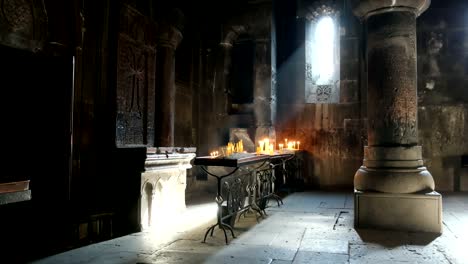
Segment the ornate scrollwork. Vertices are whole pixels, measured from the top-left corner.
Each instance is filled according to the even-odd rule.
[[[312,21],[316,21],[323,17],[324,16],[336,17],[339,15],[339,11],[335,1],[331,0],[320,0],[322,1],[317,1],[313,4],[307,7],[305,16],[308,20]]]
[[[243,192],[243,182],[241,178],[235,178],[234,180],[229,183],[230,182],[225,182],[224,184],[227,191],[227,209],[229,214],[233,214],[242,209],[242,208],[244,204],[245,196],[245,192]]]
[[[313,82],[313,78],[312,65],[311,63],[306,63],[306,80],[312,82]]]
[[[272,169],[268,168],[263,170],[257,171],[256,175],[257,187],[257,204],[263,211],[266,207],[270,196],[274,194],[274,184],[275,178]]]
[[[317,101],[321,102],[325,102],[329,100],[332,93],[332,85],[318,85],[317,88],[316,92],[317,94]]]
[[[24,29],[28,32],[32,31],[32,27],[27,27],[33,24],[33,13],[32,6],[30,1],[22,0],[3,0],[2,3],[2,14],[5,20],[10,27],[12,31],[16,31]]]
[[[302,160],[296,157],[286,162],[285,167],[283,171],[285,174],[286,183],[291,186],[294,186],[299,184],[303,181],[302,174]]]
[[[34,51],[40,50],[44,45],[47,34],[47,15],[44,4],[42,0],[0,0],[0,44],[8,46],[23,49],[28,49]]]

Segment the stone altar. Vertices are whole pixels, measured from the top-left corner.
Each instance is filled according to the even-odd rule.
[[[187,169],[192,168],[191,161],[195,157],[195,153],[180,153],[152,154],[148,153],[145,163],[145,170],[141,175],[141,195],[139,209],[140,207],[140,225],[142,230],[148,230],[153,228],[160,224],[169,223],[186,209],[185,196]]]

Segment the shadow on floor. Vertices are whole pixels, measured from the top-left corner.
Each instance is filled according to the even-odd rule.
[[[372,243],[380,245],[387,247],[396,247],[404,245],[417,245],[424,246],[429,244],[439,237],[441,236],[441,234],[435,233],[429,233],[407,232],[387,230],[363,229],[356,229],[356,230],[363,242]]]

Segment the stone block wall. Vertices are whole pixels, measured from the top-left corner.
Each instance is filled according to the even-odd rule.
[[[436,189],[443,191],[468,191],[468,168],[461,168],[461,156],[468,153],[468,20],[465,16],[468,12],[468,4],[463,1],[451,0],[444,4],[434,1],[426,12],[418,18],[417,30],[418,36],[418,87],[419,109],[419,141],[423,148],[423,158],[436,183]]]
[[[291,77],[291,72],[302,72],[303,65],[302,56],[297,54],[305,50],[301,48],[304,44],[303,34],[305,23],[300,18],[296,25],[296,38],[298,42],[296,47],[290,47],[286,42],[290,33],[279,31],[278,47],[279,57],[288,57],[297,63],[292,63],[286,59],[278,64],[278,72],[285,72],[278,81],[279,120],[277,128],[278,139],[289,138],[299,140],[306,153],[304,157],[304,178],[306,185],[310,188],[319,188],[323,189],[338,188],[352,189],[354,174],[362,163],[363,152],[366,136],[364,117],[365,113],[365,93],[364,88],[361,84],[361,66],[360,59],[362,46],[360,37],[361,25],[343,1],[335,1],[335,8],[339,9],[340,51],[340,83],[339,102],[328,104],[313,104],[303,103],[304,86],[301,81],[305,78],[299,73],[296,77],[295,90],[287,86]],[[297,7],[298,14],[306,13],[310,6],[305,2]],[[296,67],[293,71],[289,70],[291,63]],[[278,29],[288,28],[283,25]],[[282,18],[283,23],[289,22]]]
[[[304,26],[300,19],[296,23],[295,33],[286,33],[280,29],[291,32],[291,20],[282,18],[278,28],[278,73],[278,83],[279,121],[277,127],[278,138],[290,137],[299,140],[306,151],[305,173],[306,181],[312,188],[332,188],[344,186],[352,189],[354,174],[362,162],[362,147],[367,144],[366,120],[367,114],[367,68],[365,54],[365,45],[360,32],[366,27],[358,21],[344,1],[334,1],[340,10],[340,99],[338,104],[303,104],[302,97],[301,75],[293,72],[301,72],[301,58],[301,34]],[[435,178],[437,191],[466,191],[468,187],[468,170],[461,167],[461,155],[466,155],[468,151],[468,121],[467,117],[468,97],[468,20],[465,16],[468,12],[468,3],[457,0],[433,1],[429,9],[418,18],[417,30],[418,38],[418,67],[419,143],[423,148],[423,156],[426,165]],[[299,42],[293,45],[286,42],[295,39]],[[296,11],[300,14],[300,5]]]

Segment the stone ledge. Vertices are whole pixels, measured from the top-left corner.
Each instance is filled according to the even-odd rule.
[[[192,167],[191,160],[196,157],[195,153],[169,153],[167,154],[148,154],[145,163],[145,171],[141,174],[139,210],[140,212],[139,222],[142,230],[148,230],[163,226],[169,223],[178,217],[186,209],[185,201],[186,177],[186,171]]]
[[[31,199],[31,190],[26,190],[24,191],[20,191],[5,193],[0,193],[0,205],[8,204],[13,203],[25,201],[27,201]]]
[[[406,10],[410,10],[414,12],[418,16],[424,12],[429,6],[431,1],[427,0],[352,0],[351,5],[353,9],[353,13],[357,16],[361,18],[367,17],[371,15],[386,12]]]
[[[354,191],[355,212],[354,221],[355,228],[372,228],[394,230],[420,232],[437,233],[442,234],[442,197],[439,193],[434,192],[423,194],[397,194]]]

